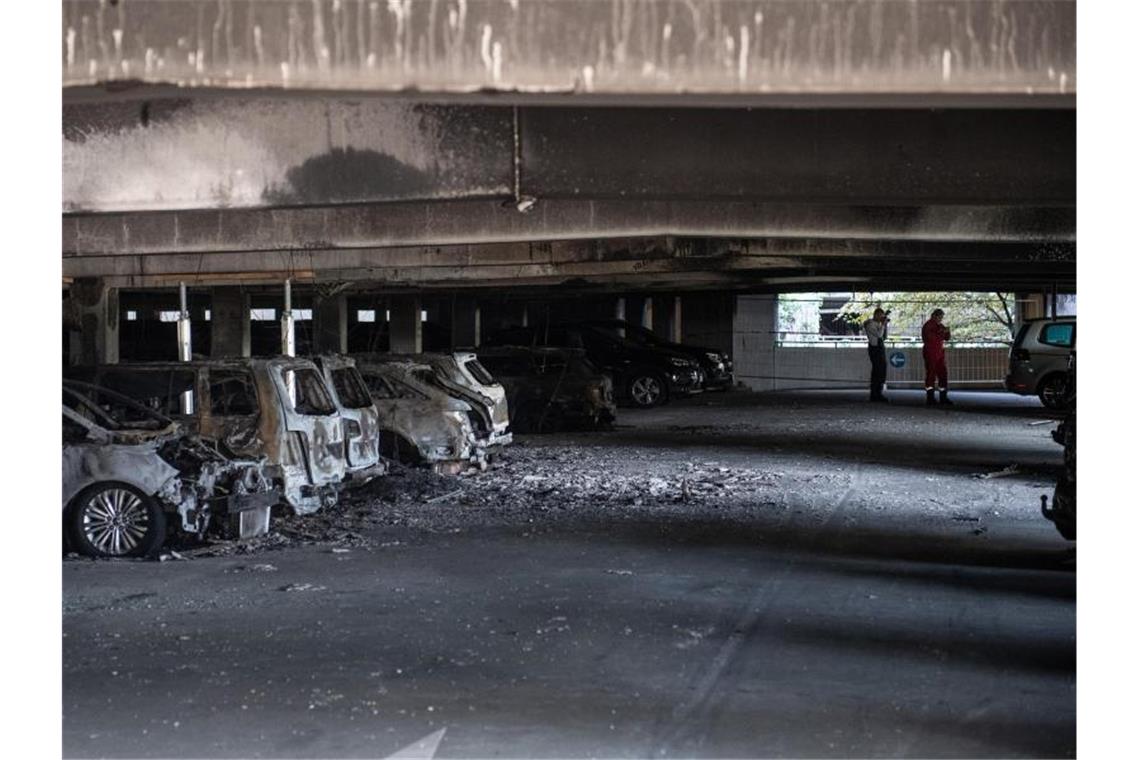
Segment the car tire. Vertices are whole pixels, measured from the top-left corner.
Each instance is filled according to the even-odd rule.
[[[627,390],[627,395],[633,406],[640,408],[649,408],[661,405],[668,401],[668,386],[663,376],[656,373],[646,372],[640,372],[631,376]]]
[[[73,501],[66,514],[68,535],[72,549],[86,556],[103,558],[148,557],[158,552],[166,537],[166,515],[156,500],[128,483],[109,481],[86,487]]]
[[[1038,386],[1038,396],[1044,406],[1050,409],[1060,409],[1064,407],[1067,381],[1065,374],[1055,373],[1044,378]]]

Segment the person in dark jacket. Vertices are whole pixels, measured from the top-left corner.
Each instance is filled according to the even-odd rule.
[[[940,402],[944,405],[953,405],[948,396],[948,374],[944,343],[950,339],[950,330],[943,325],[944,313],[943,309],[934,309],[930,319],[922,326],[923,356],[926,371],[925,386],[928,407],[935,405],[935,395],[936,383],[940,393]]]
[[[871,364],[870,393],[870,401],[875,402],[888,402],[887,398],[882,394],[887,372],[886,366],[885,343],[887,328],[889,321],[883,309],[875,308],[872,319],[866,321],[863,328],[868,340],[868,352]]]

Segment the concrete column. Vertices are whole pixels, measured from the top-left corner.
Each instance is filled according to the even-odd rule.
[[[753,390],[772,390],[779,386],[775,341],[778,322],[778,297],[774,295],[737,295],[733,319],[733,349],[734,371],[737,380]]]
[[[451,322],[452,348],[460,348],[479,347],[481,338],[481,312],[477,301],[471,297],[457,297],[452,306]]]
[[[640,325],[646,329],[653,330],[654,315],[653,310],[653,300],[652,296],[645,296],[642,300],[641,304]]]
[[[706,293],[693,293],[683,296],[683,320],[681,333],[685,342],[695,345],[715,348],[731,355],[733,347],[733,315],[736,298],[731,294],[716,292]]]
[[[614,311],[614,319],[625,320],[626,318],[626,300],[623,296],[616,299]]]
[[[78,326],[80,334],[79,361],[83,364],[117,363],[119,359],[119,293],[117,289],[107,287],[100,278],[77,278],[69,288],[68,320]]]
[[[216,287],[211,289],[211,319],[210,323],[211,337],[211,356],[216,357],[237,356],[250,357],[251,350],[250,296],[238,287]]]
[[[1018,295],[1018,303],[1021,321],[1045,317],[1047,308],[1045,296],[1041,293],[1030,293]]]
[[[389,326],[389,335],[390,353],[422,353],[422,328],[420,299],[416,296],[392,296],[389,302],[390,319]]]
[[[67,330],[68,342],[68,365],[74,366],[82,363],[82,346],[81,331],[74,329]]]
[[[313,313],[314,325],[314,349],[316,353],[347,353],[348,320],[347,299],[346,295],[340,294],[329,297],[315,297]]]
[[[521,326],[525,327],[529,327],[529,306],[524,303],[522,307],[521,320]]]
[[[680,344],[683,340],[682,309],[682,300],[680,296],[674,296],[672,299],[672,306],[668,328],[668,340]]]

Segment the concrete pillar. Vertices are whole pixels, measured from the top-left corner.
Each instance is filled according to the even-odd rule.
[[[210,352],[213,357],[239,356],[249,357],[251,352],[250,295],[238,287],[216,287],[211,289]]]
[[[74,329],[69,329],[67,333],[68,337],[68,365],[74,366],[82,363],[82,342],[80,330]]]
[[[736,297],[733,319],[733,357],[736,380],[753,390],[772,390],[779,386],[778,376],[777,357],[775,342],[778,323],[778,297],[774,295],[741,295]]]
[[[529,306],[525,302],[522,306],[521,321],[521,327],[529,327]]]
[[[327,297],[317,296],[314,300],[313,316],[314,322],[314,353],[347,353],[348,321],[347,296],[343,294]]]
[[[390,318],[389,327],[389,350],[393,353],[422,353],[422,329],[420,300],[418,296],[393,296],[389,303]]]
[[[69,290],[68,320],[79,327],[80,339],[79,361],[83,364],[117,363],[119,359],[119,293],[117,289],[107,287],[100,278],[77,278]]]
[[[285,356],[295,356],[295,321],[293,315],[291,281],[286,279],[284,285],[283,293],[284,297],[284,306],[281,314],[280,327],[281,346],[280,353]],[[293,388],[290,384],[289,391],[291,398],[294,393]]]
[[[654,315],[653,312],[653,300],[652,296],[647,296],[642,299],[641,305],[640,324],[644,329],[653,330]]]
[[[668,327],[668,340],[680,344],[683,340],[682,309],[682,300],[680,296],[674,296],[672,299],[671,310]]]
[[[451,319],[452,348],[460,348],[479,347],[481,338],[481,315],[480,308],[476,300],[471,297],[458,297],[453,301]]]
[[[614,318],[620,320],[626,320],[626,300],[623,296],[616,299],[614,311]]]
[[[1047,308],[1046,300],[1044,294],[1040,293],[1030,293],[1018,295],[1018,303],[1021,321],[1045,317]]]
[[[717,292],[690,293],[682,297],[683,306],[682,341],[694,345],[714,348],[731,355],[733,347],[733,317],[735,298],[732,294]]]

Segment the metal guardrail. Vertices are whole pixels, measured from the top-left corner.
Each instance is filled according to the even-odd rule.
[[[777,342],[772,355],[771,369],[761,375],[781,387],[793,387],[804,384],[828,387],[862,387],[868,383],[870,366],[865,350],[843,350],[866,348],[865,341],[852,341],[791,344]],[[1002,387],[1007,373],[1009,349],[1004,344],[984,345],[961,343],[946,346],[951,386]],[[920,342],[905,341],[890,341],[887,346],[888,359],[893,354],[901,354],[903,360],[901,368],[888,364],[887,387],[922,387],[925,383],[925,369]]]

